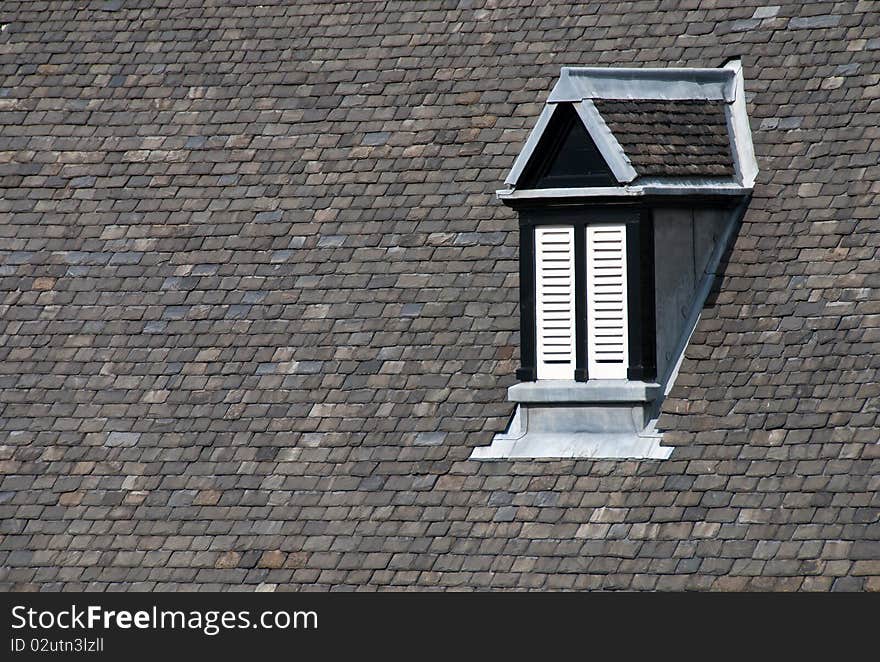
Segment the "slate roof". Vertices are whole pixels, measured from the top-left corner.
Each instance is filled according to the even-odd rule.
[[[664,101],[595,99],[594,103],[611,131],[617,139],[639,176],[677,177],[731,177],[734,172],[726,119],[724,102],[688,100]]]
[[[880,120],[880,28],[867,2],[526,2],[522,0],[304,4],[241,0],[7,2],[0,18],[0,512],[0,585],[20,590],[345,589],[880,589],[880,279],[877,275]],[[514,406],[504,398],[517,364],[517,218],[494,197],[563,65],[717,66],[741,54],[760,174],[749,210],[693,338],[661,422],[674,451],[668,461],[468,461],[470,451],[504,428]]]

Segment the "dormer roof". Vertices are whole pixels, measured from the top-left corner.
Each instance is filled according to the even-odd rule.
[[[505,181],[508,188],[497,193],[501,199],[572,197],[624,197],[654,194],[677,195],[749,195],[757,170],[746,111],[742,69],[737,59],[720,68],[614,68],[564,67],[535,125]],[[539,152],[552,142],[545,139],[545,133],[554,131],[560,113],[569,112],[574,111],[603,162],[598,165],[584,162],[584,167],[595,171],[604,166],[613,174],[613,180],[596,185],[543,188],[527,175],[536,160],[545,161],[553,157]]]

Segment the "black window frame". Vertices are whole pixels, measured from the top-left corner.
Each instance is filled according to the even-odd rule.
[[[550,225],[564,225],[574,227],[575,279],[575,382],[589,382],[587,336],[586,275],[587,271],[586,227],[591,224],[606,222],[624,223],[626,228],[628,335],[629,360],[627,380],[650,381],[656,379],[656,314],[654,234],[652,209],[646,206],[605,206],[572,204],[559,207],[536,206],[519,208],[520,246],[520,302],[521,360],[515,376],[521,381],[537,381],[536,296],[535,227]]]

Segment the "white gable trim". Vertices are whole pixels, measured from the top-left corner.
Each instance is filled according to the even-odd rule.
[[[546,129],[557,106],[556,104],[546,104],[538,118],[536,123],[529,135],[525,144],[516,159],[510,172],[505,180],[505,184],[512,187],[516,185],[522,173],[529,161],[540,140],[541,137]]]
[[[602,157],[619,183],[626,184],[638,177],[623,149],[591,101],[585,100],[573,104],[580,121],[598,149]],[[523,148],[516,159],[510,172],[505,180],[505,184],[511,187],[515,187],[532,156],[555,111],[559,105],[555,103],[547,103],[542,111]]]

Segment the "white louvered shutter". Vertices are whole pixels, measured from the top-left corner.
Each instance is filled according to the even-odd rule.
[[[543,380],[547,379],[574,380],[575,358],[574,346],[575,340],[574,246],[574,231],[572,226],[549,226],[535,228],[536,281],[537,365],[537,378]]]
[[[626,379],[628,363],[628,342],[626,256],[626,226],[622,224],[599,224],[586,226],[587,246],[587,299],[588,373],[590,379]]]

